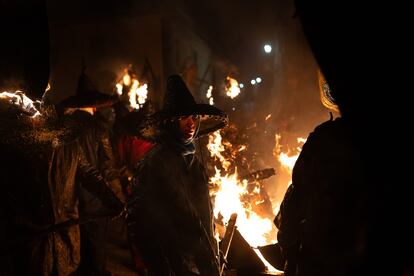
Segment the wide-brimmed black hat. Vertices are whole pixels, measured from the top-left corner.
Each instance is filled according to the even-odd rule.
[[[103,107],[107,107],[112,105],[118,101],[118,96],[114,95],[109,95],[98,91],[95,87],[92,82],[86,74],[82,72],[78,80],[78,84],[76,94],[62,101],[59,105],[65,108],[75,108],[94,107],[98,108]]]
[[[196,137],[204,135],[224,127],[228,124],[228,117],[224,112],[213,106],[208,104],[200,104],[196,103],[194,98],[181,77],[177,75],[171,75],[167,81],[167,87],[162,110],[149,117],[140,127],[140,133],[142,137],[152,140],[156,140],[161,133],[163,124],[165,124],[168,120],[173,121],[185,117],[193,115],[197,115],[200,120],[200,125]]]

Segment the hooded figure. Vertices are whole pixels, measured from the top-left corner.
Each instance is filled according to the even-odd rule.
[[[37,105],[28,110],[24,101],[29,99],[21,96],[23,100],[19,102],[16,97],[2,98],[0,120],[0,145],[2,164],[0,171],[2,178],[3,195],[5,196],[1,203],[1,222],[2,261],[6,261],[1,268],[11,270],[13,275],[50,275],[54,272],[58,275],[68,275],[76,271],[80,258],[79,226],[74,226],[53,231],[46,230],[54,225],[79,218],[78,205],[79,196],[76,178],[82,179],[82,186],[99,198],[113,211],[114,215],[122,211],[123,205],[107,187],[103,177],[86,161],[81,145],[83,135],[88,126],[77,121],[70,117],[58,118],[52,106],[40,106],[39,110],[34,109]]]
[[[215,244],[213,234],[212,211],[208,187],[208,181],[203,166],[195,155],[194,140],[201,135],[214,131],[225,126],[228,120],[225,114],[213,106],[202,104],[197,104],[180,76],[174,75],[168,78],[167,87],[163,109],[147,120],[141,130],[141,135],[154,141],[156,145],[144,158],[139,164],[135,175],[132,199],[129,203],[129,212],[128,223],[131,239],[141,255],[150,275],[218,275],[218,269]]]
[[[391,15],[393,7],[403,8],[398,5],[384,5],[385,10],[381,10],[381,3],[357,5],[351,2],[314,1],[296,0],[296,9],[308,42],[328,84],[335,104],[339,109],[341,117],[321,124],[310,134],[293,169],[292,183],[285,195],[275,222],[278,229],[278,241],[286,261],[284,269],[286,276],[313,275],[413,275],[413,253],[406,254],[412,232],[404,225],[412,214],[410,206],[412,194],[403,191],[406,180],[399,177],[407,171],[402,164],[386,160],[402,160],[397,151],[389,150],[387,146],[409,141],[409,137],[401,137],[401,113],[393,112],[396,107],[403,112],[401,98],[389,96],[389,91],[400,91],[394,84],[402,80],[396,65],[386,62],[402,60],[397,53],[408,53],[398,49],[403,43],[396,38],[384,40],[384,37],[392,37],[397,29],[403,34],[396,20],[384,19],[384,14]],[[385,121],[400,123],[384,125]],[[398,72],[398,76],[392,76],[392,71]],[[411,260],[411,270],[406,269]],[[389,31],[386,35],[383,25]],[[399,12],[395,14],[403,18]],[[408,194],[410,198],[403,198]]]
[[[2,247],[0,258],[2,275],[68,275],[76,271],[80,260],[80,239],[79,226],[64,227],[53,230],[56,225],[70,221],[76,221],[79,217],[78,205],[79,199],[78,186],[75,178],[82,179],[82,186],[97,197],[116,215],[123,211],[123,205],[108,188],[104,179],[88,162],[81,147],[82,138],[89,126],[86,122],[80,122],[71,117],[58,118],[53,105],[48,105],[38,100],[32,101],[30,97],[41,98],[35,93],[28,93],[29,97],[21,91],[12,93],[6,92],[0,93],[0,146],[2,165],[0,169],[4,197],[1,201],[0,210],[1,227],[0,240]]]

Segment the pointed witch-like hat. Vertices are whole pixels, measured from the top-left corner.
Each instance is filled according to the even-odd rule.
[[[61,102],[59,105],[64,108],[75,108],[94,107],[98,108],[111,106],[119,100],[117,95],[109,95],[98,91],[84,71],[83,70],[80,76],[79,76],[77,89],[75,95],[69,97]]]
[[[228,115],[219,109],[209,104],[200,104],[196,102],[190,91],[182,79],[179,75],[172,75],[168,77],[167,83],[167,87],[162,110],[147,118],[140,127],[140,134],[143,138],[154,141],[158,139],[161,135],[163,126],[168,120],[173,121],[187,116],[197,115],[200,120],[199,128],[196,137],[199,137],[224,127],[228,124]]]

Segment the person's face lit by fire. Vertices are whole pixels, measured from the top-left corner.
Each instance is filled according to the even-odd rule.
[[[187,140],[193,139],[196,132],[197,126],[197,116],[186,116],[188,117],[183,117],[179,119],[179,128],[181,132],[183,138]]]

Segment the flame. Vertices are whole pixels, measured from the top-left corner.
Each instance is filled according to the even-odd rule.
[[[237,151],[239,152],[243,151],[247,149],[247,146],[246,145],[243,145],[239,146],[239,147]]]
[[[300,143],[304,144],[305,143],[307,139],[305,138],[303,138],[299,137],[298,139],[297,137],[297,142]]]
[[[213,86],[210,85],[207,91],[206,96],[208,100],[209,98],[209,103],[210,105],[214,105],[214,97],[213,99],[212,94]]]
[[[225,87],[226,95],[232,99],[236,97],[240,94],[240,90],[241,91],[238,83],[237,80],[234,79],[228,76],[226,79],[226,85]]]
[[[221,172],[216,167],[216,175],[211,178],[210,182],[218,186],[218,191],[214,193],[215,201],[214,213],[215,217],[223,216],[223,221],[228,221],[232,213],[237,213],[237,227],[242,235],[250,245],[255,247],[265,245],[271,242],[276,242],[268,235],[272,230],[272,223],[270,219],[264,218],[261,217],[252,210],[248,203],[242,202],[240,198],[248,193],[247,190],[247,181],[240,181],[238,178],[237,172],[233,174],[221,176]]]
[[[240,151],[246,150],[247,145],[240,145],[235,147],[230,143],[222,138],[219,130],[209,135],[209,142],[208,146],[211,156],[219,160],[224,170],[223,176],[220,170],[215,166],[215,175],[209,179],[213,187],[210,193],[214,202],[214,217],[221,218],[224,222],[228,221],[233,213],[237,213],[237,228],[246,241],[253,247],[261,246],[276,242],[273,223],[270,219],[259,215],[253,209],[254,205],[260,205],[263,201],[260,197],[260,186],[255,186],[253,190],[247,188],[249,183],[245,180],[240,180],[235,167],[235,173],[229,174],[228,171],[232,163],[223,156],[223,152],[230,153],[231,158]],[[278,271],[269,264],[257,250],[254,250],[266,266],[268,271],[276,272]],[[249,201],[245,198],[257,198],[259,195],[259,199]]]
[[[281,135],[276,133],[275,138],[275,143],[274,154],[279,162],[281,163],[282,167],[283,168],[287,171],[291,178],[292,174],[292,171],[297,160],[302,149],[303,144],[305,143],[307,139],[300,137],[296,139],[299,146],[297,146],[293,152],[291,150],[283,151],[281,143]],[[292,184],[290,182],[288,185]]]
[[[135,77],[130,75],[128,69],[124,69],[125,73],[121,79],[116,85],[116,89],[117,93],[121,96],[124,92],[125,89],[128,94],[130,107],[133,109],[138,109],[146,102],[148,94],[148,85],[145,83],[141,83]]]
[[[41,114],[37,108],[36,109],[35,103],[40,104],[40,102],[31,100],[30,98],[25,95],[22,91],[18,90],[13,93],[5,91],[0,93],[0,99],[7,101],[9,103],[18,107],[25,112],[30,113],[32,118],[35,118],[41,115]]]
[[[296,161],[299,156],[299,153],[295,155],[291,156],[287,156],[289,155],[283,152],[279,154],[279,160],[283,166],[292,171]]]
[[[123,77],[123,84],[127,86],[130,86],[131,84],[131,77],[127,72]]]
[[[122,92],[123,88],[123,84],[119,83],[116,84],[116,89],[117,93],[119,96],[123,94],[123,90]]]
[[[228,170],[231,164],[222,154],[225,150],[224,146],[222,143],[222,138],[220,134],[219,130],[209,135],[209,142],[207,146],[208,150],[210,151],[211,157],[214,157],[219,159],[223,167],[226,171]]]
[[[239,231],[263,262],[269,272],[279,272],[266,261],[260,253],[257,247],[277,242],[276,237],[276,230],[271,219],[260,214],[261,212],[257,206],[265,202],[265,198],[261,196],[261,185],[255,185],[239,178],[234,161],[238,158],[237,154],[243,151],[247,150],[247,145],[233,145],[222,136],[219,130],[209,135],[209,141],[208,148],[212,157],[219,162],[221,169],[215,166],[215,175],[209,179],[212,187],[210,192],[214,206],[213,212],[216,219],[221,223],[227,222],[233,213],[237,213],[237,220],[236,225]],[[286,143],[282,145],[281,140],[282,136],[276,133],[275,138],[276,142],[274,152],[280,167],[280,172],[287,176],[286,181],[286,188],[290,183],[292,174],[292,170],[306,140],[305,138],[299,137],[294,140],[298,144],[287,149]],[[273,214],[277,214],[281,204],[274,197],[271,201]],[[224,226],[220,226],[216,237],[222,237]],[[271,113],[265,118],[267,119],[271,118]]]

